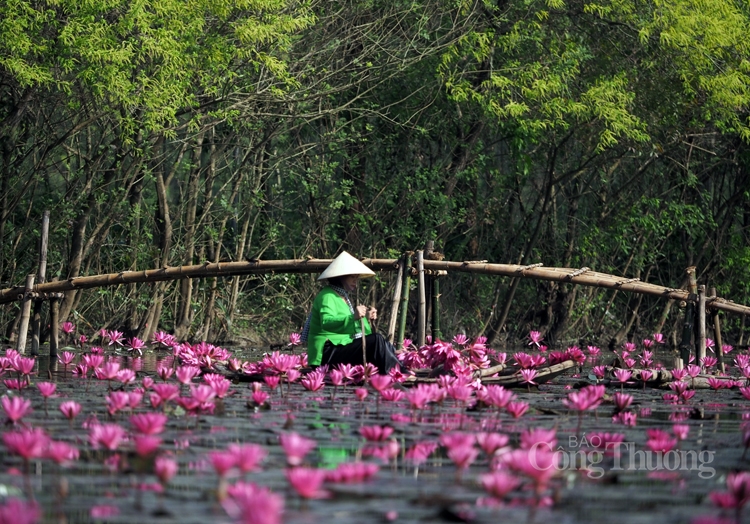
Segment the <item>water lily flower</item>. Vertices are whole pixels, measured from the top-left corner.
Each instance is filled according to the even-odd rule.
[[[633,400],[632,395],[619,392],[613,393],[613,400],[617,411],[623,411],[629,407]]]
[[[520,484],[520,480],[516,477],[504,471],[497,471],[495,472],[481,475],[480,480],[483,488],[493,497],[497,499],[503,499],[507,494],[515,489]]]
[[[168,419],[167,416],[161,413],[156,413],[151,412],[147,413],[141,413],[130,416],[130,422],[136,432],[146,435],[155,435],[163,432]]]
[[[321,371],[313,371],[315,372],[308,373],[300,382],[304,388],[310,391],[318,391],[324,387],[324,381],[325,373]]]
[[[485,453],[488,457],[492,457],[498,449],[505,447],[509,441],[508,435],[491,432],[481,432],[476,434],[476,441],[479,446]]]
[[[59,409],[62,413],[68,420],[72,420],[74,418],[81,412],[82,406],[78,402],[74,401],[65,401],[60,404]]]
[[[337,465],[335,469],[326,471],[325,482],[342,483],[356,483],[363,482],[372,478],[379,470],[378,464],[363,462],[342,462]]]
[[[269,396],[265,391],[259,390],[253,392],[251,396],[253,401],[257,406],[261,406],[265,405],[268,400]]]
[[[163,402],[167,402],[171,401],[175,399],[179,396],[179,388],[176,384],[164,383],[159,384],[153,384],[152,391],[157,395],[158,395]]]
[[[79,450],[65,442],[59,441],[50,441],[46,450],[45,456],[60,465],[67,464],[79,459]]]
[[[533,369],[523,369],[520,371],[522,378],[522,382],[531,385],[531,384],[538,385],[533,380],[538,374],[537,370]]]
[[[128,392],[120,391],[113,391],[106,396],[106,403],[109,414],[113,416],[119,412],[129,408],[130,397]]]
[[[387,375],[382,375],[378,374],[371,377],[369,383],[377,392],[381,393],[386,389],[391,387],[393,380],[391,376]]]
[[[166,347],[173,347],[177,342],[175,336],[162,331],[158,331],[160,332],[155,332],[152,336],[152,343],[160,345]]]
[[[40,507],[35,501],[26,501],[15,498],[6,498],[0,505],[0,523],[27,524],[34,524],[38,522],[42,514]]]
[[[379,442],[387,440],[393,432],[393,428],[388,426],[373,425],[371,426],[362,426],[360,429],[360,433],[366,440],[375,442]]]
[[[528,345],[535,345],[539,347],[543,339],[541,332],[532,330],[533,331],[530,331],[528,336],[529,340],[530,340]]]
[[[231,470],[236,466],[236,459],[235,455],[226,451],[214,451],[209,453],[209,459],[215,471],[219,477],[226,477]]]
[[[287,463],[291,466],[299,466],[307,454],[317,446],[316,441],[303,437],[296,433],[292,432],[293,433],[284,433],[280,435],[280,443],[286,454],[287,458]]]
[[[178,471],[178,464],[174,459],[164,456],[156,457],[154,464],[154,472],[162,485],[166,485],[176,474]]]
[[[437,443],[430,441],[423,441],[417,443],[405,452],[405,459],[417,466],[425,462],[429,457],[438,447]]]
[[[528,403],[520,401],[513,401],[515,402],[510,402],[506,405],[506,409],[509,414],[514,418],[519,418],[528,411],[529,407]]]
[[[354,390],[355,396],[359,399],[357,400],[362,401],[367,397],[368,393],[367,389],[363,388],[357,388]]]
[[[19,456],[27,461],[35,458],[39,458],[43,457],[48,445],[50,439],[44,431],[40,428],[25,429],[3,433],[2,438],[3,442],[10,452]]]
[[[482,389],[477,392],[477,397],[479,400],[492,407],[503,408],[515,398],[515,394],[510,390],[502,386],[491,384]]]
[[[141,457],[148,457],[155,454],[158,450],[162,443],[162,440],[158,437],[154,435],[149,435],[141,434],[133,437],[133,440],[135,447],[136,454]]]
[[[689,425],[681,424],[674,424],[672,429],[675,436],[680,442],[687,439],[689,433],[690,427]]]
[[[326,476],[326,471],[321,469],[298,467],[287,469],[285,472],[287,479],[292,487],[300,497],[307,499],[316,499],[329,497],[330,493],[321,489]]]
[[[592,368],[592,371],[596,377],[596,378],[600,380],[604,378],[606,373],[606,366],[600,365]]]
[[[227,448],[227,453],[233,456],[235,465],[241,473],[245,474],[257,470],[261,461],[266,457],[267,453],[261,446],[254,444],[229,444]]]
[[[9,421],[14,424],[20,420],[26,415],[32,411],[31,406],[31,402],[19,396],[15,396],[11,397],[7,396],[3,396],[1,402],[4,410]]]
[[[191,383],[193,378],[195,378],[200,372],[200,368],[196,366],[181,366],[176,369],[175,376],[179,382],[186,385]]]
[[[72,334],[75,330],[75,326],[72,322],[66,321],[68,322],[63,322],[60,326],[60,331],[61,331],[67,335],[68,335]]]
[[[289,338],[289,342],[288,346],[294,348],[300,345],[301,343],[301,336],[300,334],[295,332],[296,333],[290,333]]]
[[[128,351],[134,352],[137,351],[139,355],[142,355],[142,351],[147,345],[140,339],[136,337],[131,338],[127,339],[126,344]]]
[[[246,524],[281,524],[284,501],[283,497],[268,490],[251,483],[239,482],[227,488],[228,497],[221,502],[224,509],[231,518]]]
[[[622,384],[626,383],[632,376],[632,371],[623,369],[615,369],[613,372],[618,381]]]

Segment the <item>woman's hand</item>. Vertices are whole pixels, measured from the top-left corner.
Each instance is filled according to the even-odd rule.
[[[373,321],[377,319],[377,309],[373,307],[372,307],[367,310],[367,316],[368,320]]]
[[[367,315],[367,307],[363,305],[357,305],[355,309],[354,316],[355,320],[359,320]]]

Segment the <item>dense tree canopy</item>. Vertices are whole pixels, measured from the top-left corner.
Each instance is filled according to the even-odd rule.
[[[392,257],[432,240],[448,259],[586,267],[674,287],[683,286],[686,266],[697,265],[699,279],[735,301],[747,302],[750,283],[748,143],[750,139],[750,13],[744,3],[725,0],[570,0],[351,0],[141,1],[1,0],[0,5],[0,278],[3,286],[19,284],[35,267],[41,213],[50,208],[53,217],[48,278],[242,258],[332,257],[342,248],[361,256]],[[144,337],[162,326],[183,336],[225,339],[249,333],[279,337],[282,330],[299,328],[316,286],[311,276],[270,275],[162,283],[66,294],[60,315],[85,326],[118,325]],[[496,341],[521,337],[529,328],[542,329],[550,340],[636,337],[657,330],[674,332],[680,310],[663,301],[550,283],[451,275],[443,280],[444,330],[486,334]],[[384,310],[391,282],[385,277],[359,291]],[[731,319],[730,341],[741,342],[740,319]],[[2,314],[9,336],[17,310],[9,307]]]

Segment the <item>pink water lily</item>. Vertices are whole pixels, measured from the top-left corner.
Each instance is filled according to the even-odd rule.
[[[541,332],[532,330],[531,332],[530,330],[528,337],[530,341],[529,340],[529,345],[535,345],[538,347],[540,346],[543,339]]]
[[[130,420],[131,426],[139,433],[146,435],[155,435],[163,432],[168,419],[166,415],[159,413],[141,413],[130,416]]]
[[[527,402],[518,401],[510,402],[506,405],[506,411],[514,418],[519,418],[527,412],[529,408],[529,404]]]
[[[360,433],[366,440],[371,441],[384,441],[388,439],[393,432],[393,428],[386,426],[372,425],[374,426],[362,426],[360,429]]]
[[[140,339],[136,337],[131,338],[127,339],[125,344],[128,350],[133,352],[137,351],[139,355],[142,355],[142,349],[146,348],[146,344]]]
[[[89,428],[89,441],[94,449],[104,448],[113,452],[117,448],[125,437],[126,431],[122,427],[117,424],[96,424]]]
[[[59,409],[67,419],[71,420],[77,416],[80,412],[82,408],[80,404],[74,401],[65,401],[60,404]]]
[[[261,446],[254,444],[229,444],[227,448],[227,453],[233,457],[235,465],[239,470],[243,474],[259,470],[259,465],[268,454]]]
[[[284,433],[280,435],[280,443],[286,454],[287,462],[290,466],[296,466],[300,465],[307,454],[317,446],[316,441],[303,437],[296,433],[292,432],[293,433]]]
[[[492,473],[482,475],[480,478],[482,486],[489,494],[495,498],[500,499],[504,498],[506,495],[520,485],[520,480],[516,477],[506,472],[501,471],[497,471]]]
[[[178,463],[172,458],[164,456],[156,457],[154,464],[154,472],[162,485],[166,484],[175,476],[178,471]]]
[[[15,396],[11,397],[7,396],[3,396],[1,402],[6,415],[9,421],[14,424],[20,420],[29,413],[31,412],[31,402],[19,396]]]
[[[5,445],[11,453],[18,455],[25,460],[29,460],[42,457],[50,440],[46,432],[40,428],[24,429],[16,431],[10,431],[2,434],[2,439]]]
[[[302,467],[288,468],[285,473],[290,485],[297,493],[301,497],[307,499],[316,499],[329,497],[330,493],[321,489],[326,476],[326,471],[321,469],[308,468]]]

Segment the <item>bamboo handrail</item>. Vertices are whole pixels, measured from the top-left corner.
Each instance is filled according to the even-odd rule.
[[[227,276],[273,272],[290,273],[320,273],[331,263],[333,259],[293,259],[289,260],[258,260],[234,262],[207,263],[196,265],[178,266],[80,277],[34,285],[33,292],[37,294],[57,293],[77,289],[85,289],[131,283],[141,283],[171,280],[181,278],[194,278],[212,276]],[[698,297],[683,290],[665,287],[594,271],[588,271],[572,276],[580,268],[556,268],[533,265],[498,264],[482,262],[460,262],[440,260],[424,260],[424,270],[456,272],[515,277],[559,282],[631,292],[681,301],[696,302]],[[750,314],[750,307],[718,297],[707,303],[707,308],[721,310],[746,315]],[[397,271],[398,259],[362,259],[364,264],[376,271]],[[0,304],[14,302],[24,295],[24,285],[0,290]]]

